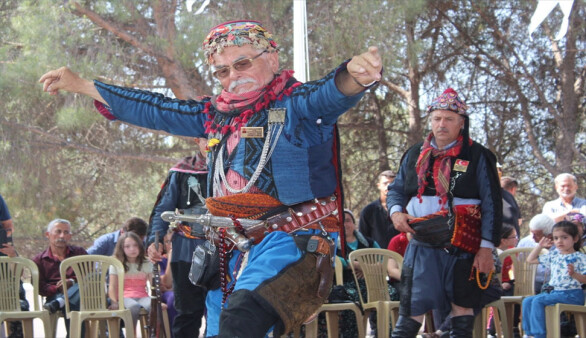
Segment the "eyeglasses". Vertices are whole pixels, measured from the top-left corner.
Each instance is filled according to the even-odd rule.
[[[222,67],[216,70],[211,74],[218,79],[223,79],[229,76],[231,67],[238,71],[244,71],[252,67],[252,61],[269,51],[265,50],[257,55],[251,58],[247,58],[238,60],[232,63],[232,65]]]
[[[519,239],[519,237],[517,236],[514,236],[505,238],[506,239]]]

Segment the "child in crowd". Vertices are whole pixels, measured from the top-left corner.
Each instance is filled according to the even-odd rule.
[[[551,276],[549,284],[554,288],[550,293],[546,292],[523,299],[522,306],[523,329],[528,336],[533,336],[537,338],[546,337],[545,312],[545,306],[560,303],[580,305],[584,305],[584,294],[580,284],[586,283],[586,254],[579,252],[581,245],[581,239],[576,224],[566,221],[562,221],[555,224],[552,231],[554,247],[546,254],[539,256],[540,251],[544,248],[551,246],[551,240],[546,237],[542,238],[527,258],[527,262],[534,264],[539,263],[551,269]]]
[[[167,307],[167,313],[170,327],[173,327],[174,318],[178,314],[174,306],[174,299],[173,282],[171,270],[172,246],[172,241],[173,231],[170,230],[164,237],[164,252],[163,259],[158,263],[161,279],[161,287],[162,295],[161,297],[163,302]],[[172,338],[173,336],[173,332],[171,332]]]
[[[586,245],[586,234],[585,228],[586,230],[586,218],[585,214],[581,213],[574,212],[570,212],[565,216],[565,220],[573,223],[577,225],[579,234],[582,240],[582,247],[580,251],[584,253],[586,253],[586,247],[583,245]]]
[[[496,249],[497,255],[499,255],[506,250],[517,247],[519,238],[514,225],[503,223],[501,231],[501,240],[500,244]],[[502,294],[504,296],[514,296],[514,282],[513,263],[511,257],[506,257],[501,268]],[[513,328],[515,337],[519,337],[518,326],[520,319],[520,305],[514,305],[514,319]],[[489,319],[489,326],[488,330],[491,335],[495,335],[496,329],[494,324],[493,309],[491,308]]]
[[[501,234],[501,242],[496,252],[500,255],[504,251],[516,247],[519,239],[515,227],[509,224],[503,224]],[[509,256],[503,261],[502,272],[502,287],[504,292],[503,295],[508,296],[512,296],[514,288],[514,279],[512,267],[512,260]]]
[[[124,306],[131,311],[133,321],[133,325],[136,329],[140,307],[150,311],[151,300],[147,291],[147,283],[152,277],[152,264],[146,259],[144,246],[141,239],[134,232],[127,232],[119,237],[113,256],[122,262],[125,270],[124,281]],[[111,300],[110,309],[118,309],[119,305],[117,289],[118,277],[114,268],[110,266],[109,289],[109,296]]]

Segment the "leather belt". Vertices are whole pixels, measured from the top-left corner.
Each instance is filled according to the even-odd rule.
[[[269,217],[265,220],[256,220],[257,223],[247,226],[243,222],[243,235],[233,229],[226,230],[226,237],[242,251],[247,251],[251,245],[260,243],[267,234],[276,231],[283,231],[287,233],[292,233],[298,230],[315,229],[321,230],[327,232],[339,232],[338,219],[335,217],[338,213],[336,197],[337,196],[333,195],[328,197],[300,203],[290,207],[285,211],[273,216]],[[210,233],[208,239],[217,244],[219,237]]]
[[[275,215],[262,219],[233,218],[208,214],[196,215],[185,215],[175,212],[165,212],[160,216],[166,221],[171,222],[184,221],[201,223],[206,231],[206,236],[208,240],[218,245],[221,239],[218,229],[225,229],[225,237],[242,251],[247,251],[253,244],[257,244],[268,234],[275,231],[283,231],[289,234],[302,229],[317,229],[323,232],[338,232],[339,228],[337,199],[335,195],[300,203],[289,207],[284,211]],[[234,226],[239,222],[239,227]]]
[[[286,211],[266,219],[266,231],[270,232],[277,231],[282,231],[290,233],[302,228],[320,229],[323,227],[326,232],[337,232],[339,229],[336,222],[322,222],[320,226],[319,222],[332,215],[336,216],[338,212],[337,208],[338,206],[336,195],[332,195],[327,197],[301,203],[292,206]]]

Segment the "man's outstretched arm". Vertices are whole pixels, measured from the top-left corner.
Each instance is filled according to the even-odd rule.
[[[98,101],[107,104],[107,103],[103,98],[95,87],[93,82],[82,78],[76,73],[75,73],[66,67],[61,67],[61,68],[47,72],[39,78],[39,83],[43,83],[43,91],[47,92],[52,95],[56,95],[61,90],[74,93],[77,93],[89,96]]]

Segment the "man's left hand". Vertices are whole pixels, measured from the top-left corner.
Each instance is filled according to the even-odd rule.
[[[473,267],[477,269],[481,273],[487,274],[494,269],[494,259],[492,253],[492,249],[486,248],[481,247],[476,254],[474,260]]]

